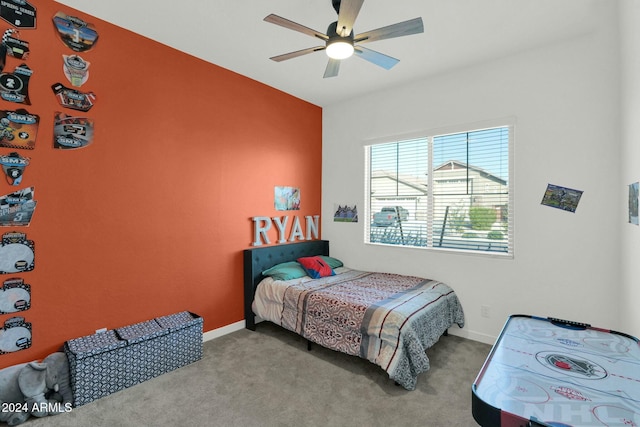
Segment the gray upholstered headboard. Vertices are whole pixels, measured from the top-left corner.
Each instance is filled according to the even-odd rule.
[[[298,258],[306,256],[321,255],[329,255],[329,242],[325,240],[312,240],[308,241],[287,244],[254,248],[244,250],[243,256],[244,262],[244,304],[246,328],[255,330],[255,316],[251,307],[255,293],[255,289],[263,277],[261,272],[277,264],[289,261],[294,261]]]

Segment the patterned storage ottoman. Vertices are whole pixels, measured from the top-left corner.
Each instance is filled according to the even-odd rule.
[[[198,360],[202,357],[202,343],[203,319],[197,315],[186,311],[124,327],[70,340],[65,343],[64,349],[69,361],[71,383],[75,406],[80,406],[102,397],[152,378]]]
[[[167,357],[165,363],[168,370],[172,370],[196,361],[202,358],[202,345],[203,335],[202,318],[194,319],[191,313],[187,312],[182,312],[162,317],[156,318],[156,322],[164,329],[169,331],[166,337],[168,350],[166,354]]]

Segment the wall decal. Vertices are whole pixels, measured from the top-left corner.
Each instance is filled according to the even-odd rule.
[[[27,59],[29,52],[29,43],[21,40],[17,37],[18,31],[14,29],[7,29],[4,33],[0,42],[0,72],[3,71],[6,64],[7,55],[20,59]]]
[[[83,85],[89,78],[89,70],[90,63],[86,61],[81,57],[77,55],[63,55],[63,70],[65,75],[72,85],[72,86],[79,87]]]
[[[0,17],[14,26],[20,28],[36,28],[37,14],[35,7],[25,0],[2,0],[0,3]]]
[[[24,170],[29,164],[30,159],[22,156],[16,152],[12,152],[7,155],[0,155],[0,164],[6,176],[8,184],[16,186],[20,184],[24,174]]]
[[[31,104],[28,93],[28,86],[30,78],[33,72],[26,64],[21,64],[14,69],[13,73],[4,72],[0,73],[0,98],[8,102],[21,103],[29,105]]]
[[[0,354],[4,354],[23,350],[31,347],[32,329],[31,323],[25,321],[24,317],[13,317],[8,319],[4,322],[4,326],[0,330]]]
[[[0,247],[0,274],[9,274],[34,270],[35,252],[35,243],[31,240],[27,240],[25,233],[15,232],[11,232],[2,235],[2,244]]]
[[[93,48],[98,38],[98,34],[93,25],[86,22],[76,17],[66,15],[62,12],[58,12],[53,18],[53,22],[58,34],[65,45],[74,51],[79,52],[87,51]]]
[[[628,207],[629,217],[629,223],[639,225],[639,182],[636,182],[629,185]]]
[[[275,209],[280,211],[287,210],[300,210],[300,189],[294,187],[276,186],[274,189],[274,199]]]
[[[543,197],[541,204],[571,212],[575,212],[583,191],[554,185],[548,184],[547,188]]]
[[[93,142],[94,128],[93,120],[85,117],[72,116],[56,111],[54,121],[54,148],[61,149],[76,149],[85,147],[89,145]]]
[[[340,205],[334,205],[334,222],[358,222],[358,213],[356,204],[350,206],[346,204],[344,206]]]
[[[298,216],[294,217],[293,222],[289,231],[289,236],[287,240],[286,235],[286,231],[289,218],[288,216],[270,218],[261,216],[252,218],[254,225],[254,239],[253,246],[261,246],[263,243],[270,244],[270,240],[267,233],[272,227],[272,220],[278,231],[278,243],[293,242],[297,240],[309,240],[318,239],[319,221],[320,215],[305,216],[306,235],[304,234]]]
[[[7,29],[4,33],[0,42],[0,72],[4,70],[7,55],[20,59],[27,59],[29,52],[29,46],[28,42],[20,40],[17,36],[18,35],[18,31],[14,29]]]
[[[39,125],[39,116],[28,113],[25,109],[19,109],[15,111],[8,111],[0,110],[0,147],[14,148],[19,149],[34,149]]]
[[[30,51],[29,48],[29,42],[19,39],[19,31],[15,29],[11,28],[4,32],[2,38],[2,42],[6,47],[6,53],[10,56],[19,59],[27,60]]]
[[[24,311],[28,310],[31,305],[31,288],[29,284],[25,284],[23,278],[11,278],[3,282],[3,286],[0,289],[0,314],[6,314]]]
[[[29,187],[13,193],[0,197],[0,226],[29,226],[37,203],[34,199],[34,187]]]
[[[91,92],[86,93],[70,88],[66,87],[60,83],[52,84],[52,89],[58,100],[61,106],[68,108],[85,112],[89,111],[93,105],[96,99],[95,93]]]

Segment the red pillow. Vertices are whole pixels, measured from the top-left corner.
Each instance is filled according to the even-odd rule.
[[[297,260],[302,266],[310,277],[315,279],[323,277],[336,275],[331,267],[319,256],[313,256],[311,257],[306,257],[298,258]]]

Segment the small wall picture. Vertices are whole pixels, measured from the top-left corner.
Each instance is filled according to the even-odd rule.
[[[356,204],[352,205],[344,204],[346,205],[336,204],[334,206],[334,222],[358,222],[358,213]]]
[[[274,201],[275,209],[279,211],[294,210],[300,210],[300,189],[295,187],[276,186],[274,190]]]
[[[639,225],[639,217],[638,213],[639,199],[639,184],[640,183],[636,182],[629,185],[629,197],[628,207],[629,215],[629,223]]]
[[[547,188],[543,197],[541,204],[571,212],[575,212],[583,191],[568,188],[551,184],[548,184]]]

